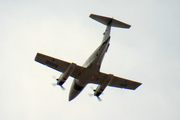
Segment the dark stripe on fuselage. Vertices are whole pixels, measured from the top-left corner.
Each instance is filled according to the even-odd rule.
[[[107,40],[103,43],[103,45],[108,43],[109,42],[110,36],[109,36]]]
[[[80,91],[85,87],[79,86],[76,82],[75,80],[74,88],[75,90]]]

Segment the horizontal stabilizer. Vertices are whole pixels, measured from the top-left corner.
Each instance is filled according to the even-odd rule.
[[[93,14],[92,14],[88,17],[90,17],[95,20],[102,23],[102,24],[107,25],[108,25],[108,24],[111,20],[112,22],[111,26],[116,27],[126,28],[130,28],[132,26],[128,24],[127,24],[112,18],[102,16]]]

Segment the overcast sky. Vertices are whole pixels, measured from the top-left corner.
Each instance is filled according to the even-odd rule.
[[[177,0],[113,0],[92,0],[88,1],[78,0],[48,0],[18,0],[14,1],[10,0],[0,0],[0,60],[1,71],[0,78],[0,120],[7,120],[67,120],[124,120],[180,120],[179,112],[180,104],[180,51],[180,35],[179,31],[180,25],[180,2]],[[143,83],[140,87],[134,91],[109,87],[105,89],[104,94],[100,96],[103,101],[99,102],[96,97],[89,97],[87,93],[93,93],[91,88],[97,85],[89,84],[79,96],[70,102],[68,101],[69,91],[73,78],[69,78],[64,85],[66,89],[64,92],[59,86],[53,87],[51,83],[57,82],[51,76],[59,77],[61,73],[49,68],[34,61],[34,58],[37,52],[49,55],[64,60],[82,65],[89,56],[101,42],[105,28],[104,25],[93,20],[88,16],[92,13],[111,17],[132,25],[131,29],[112,28],[111,35],[111,44],[102,64],[101,71],[134,80]]]

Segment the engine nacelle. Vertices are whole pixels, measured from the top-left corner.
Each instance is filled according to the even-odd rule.
[[[59,78],[60,79],[56,79],[58,80],[57,84],[61,86],[64,84],[64,83],[74,70],[76,66],[76,64],[75,63],[71,63],[64,73],[61,74]]]
[[[95,96],[99,97],[104,90],[113,78],[113,75],[111,74],[109,74],[102,84],[97,86],[97,88],[93,91],[95,91],[94,94]]]

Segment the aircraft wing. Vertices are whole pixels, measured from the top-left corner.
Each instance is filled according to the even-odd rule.
[[[108,86],[122,88],[133,90],[134,90],[142,84],[143,83],[141,83],[127,79],[120,77],[114,76],[113,78],[108,85]],[[108,74],[100,72],[100,74],[98,76],[98,80],[96,81],[91,82],[93,83],[100,84],[101,85],[104,81],[108,75]]]
[[[109,83],[109,86],[116,87],[118,87],[128,89],[134,90],[142,84],[143,83],[141,83],[127,79],[115,76],[114,76],[113,80]]]
[[[68,68],[71,63],[55,58],[39,53],[38,52],[35,58],[35,62],[36,61],[49,67],[56,70],[61,72],[65,72],[67,68]],[[74,68],[76,69],[71,73],[70,77],[71,76],[75,78],[79,78],[77,77],[83,72],[84,68],[85,67],[79,66],[78,65]]]
[[[39,53],[38,52],[35,58],[35,62],[36,61],[49,67],[56,70],[61,72],[65,72],[67,68],[68,68],[71,63],[65,61],[52,57]],[[127,79],[115,76],[113,76],[113,78],[108,85],[108,86],[122,88],[134,90],[141,85],[141,83]],[[91,83],[99,84],[101,85],[105,80],[109,74],[104,73],[100,72],[98,76],[98,79],[91,81]],[[79,75],[83,72],[85,68],[81,66],[77,65],[75,68],[75,69],[71,74],[70,76],[75,78],[78,79]]]

